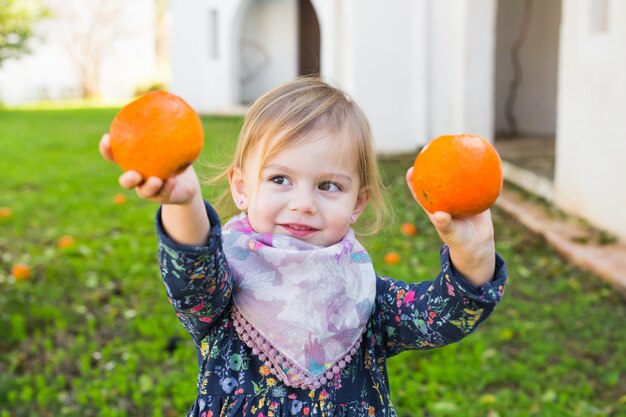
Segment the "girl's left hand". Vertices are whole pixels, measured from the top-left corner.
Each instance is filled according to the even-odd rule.
[[[449,213],[441,212],[430,213],[422,207],[441,238],[449,248],[452,262],[457,270],[476,285],[480,286],[492,278],[495,270],[495,246],[493,225],[489,209],[476,215],[462,218],[453,218]],[[412,182],[413,166],[406,173],[407,185],[416,202],[419,204]]]

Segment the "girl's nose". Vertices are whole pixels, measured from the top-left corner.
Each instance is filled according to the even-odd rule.
[[[298,191],[294,190],[294,192],[291,197],[289,201],[288,206],[289,210],[294,211],[298,211],[311,214],[315,214],[318,211],[313,194],[310,192],[303,190]]]

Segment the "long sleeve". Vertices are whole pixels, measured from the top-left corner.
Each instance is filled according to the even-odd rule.
[[[435,280],[409,284],[386,277],[379,278],[377,286],[377,320],[383,335],[387,358],[408,349],[430,349],[456,342],[472,332],[490,315],[502,296],[507,276],[505,264],[500,255],[496,257],[496,270],[493,280],[478,288],[470,283],[451,266],[448,248],[444,246],[441,251],[441,271]]]
[[[158,240],[158,251],[160,271],[165,285],[168,298],[174,307],[180,321],[192,337],[196,346],[200,346],[201,341],[208,333],[212,325],[219,322],[219,317],[223,315],[230,303],[232,292],[232,282],[226,260],[221,245],[221,223],[219,217],[213,208],[205,202],[207,212],[211,225],[211,229],[207,244],[203,246],[189,246],[179,244],[173,241],[165,234],[161,222],[161,209],[157,212],[156,221]]]

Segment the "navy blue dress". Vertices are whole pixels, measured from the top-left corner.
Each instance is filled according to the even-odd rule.
[[[186,246],[175,243],[164,233],[160,220],[160,210],[157,216],[160,269],[169,299],[179,319],[193,339],[198,351],[199,367],[196,400],[187,415],[200,417],[235,416],[275,417],[300,416],[330,417],[341,416],[396,416],[390,398],[386,364],[387,358],[409,349],[430,349],[456,342],[470,333],[489,316],[502,296],[507,275],[504,261],[497,255],[495,276],[492,281],[477,289],[451,267],[448,249],[444,246],[441,251],[441,271],[434,280],[410,284],[387,277],[377,276],[376,302],[358,352],[341,372],[317,390],[305,390],[284,385],[270,371],[263,361],[256,357],[237,334],[230,316],[231,299],[233,286],[228,265],[222,250],[220,219],[211,206],[205,204],[212,227],[206,246]]]

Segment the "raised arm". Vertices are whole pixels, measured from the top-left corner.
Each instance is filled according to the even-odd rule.
[[[423,210],[437,231],[440,237],[449,248],[451,261],[457,271],[461,273],[474,285],[479,287],[493,278],[496,257],[493,225],[490,210],[488,209],[476,215],[462,218],[453,218],[449,213],[441,212],[430,213]],[[413,166],[407,170],[406,179],[408,187],[415,200],[419,204],[412,182]]]
[[[456,342],[472,332],[490,315],[502,296],[507,275],[505,265],[502,259],[496,256],[495,267],[495,274],[491,280],[480,287],[476,287],[452,267],[448,247],[444,246],[441,252],[442,270],[435,280],[411,284],[385,277],[378,279],[377,292],[377,321],[385,337],[385,347],[387,356],[391,356],[405,350],[414,349],[430,349]]]
[[[171,239],[165,232],[162,220],[163,207],[157,214],[156,224],[159,241],[159,264],[168,297],[174,308],[180,321],[193,338],[196,345],[200,346],[201,341],[209,332],[212,326],[219,322],[219,318],[225,313],[230,303],[232,292],[232,283],[228,266],[222,250],[221,239],[221,227],[219,217],[212,207],[203,203],[203,209],[212,226],[211,230],[204,238],[205,243],[201,245],[187,245],[178,243]]]
[[[201,245],[205,244],[211,225],[205,209],[200,190],[199,180],[192,166],[191,166],[179,175],[165,180],[156,177],[144,178],[137,171],[126,171],[119,178],[120,185],[126,189],[134,189],[140,198],[163,205],[161,215],[164,232],[177,243],[185,245]],[[110,146],[110,135],[104,134],[99,144],[99,150],[103,157],[111,162],[115,162]]]
[[[159,241],[159,256],[160,270],[165,284],[168,297],[175,309],[180,321],[198,345],[217,317],[223,313],[230,300],[231,286],[228,270],[221,248],[221,229],[219,217],[211,207],[203,201],[200,190],[200,183],[194,170],[191,166],[182,173],[164,181],[158,177],[143,178],[137,171],[126,171],[119,178],[120,185],[126,189],[134,189],[140,198],[161,204],[157,217],[157,230]],[[100,152],[105,159],[115,163],[110,147],[109,134],[104,134],[99,144]]]

